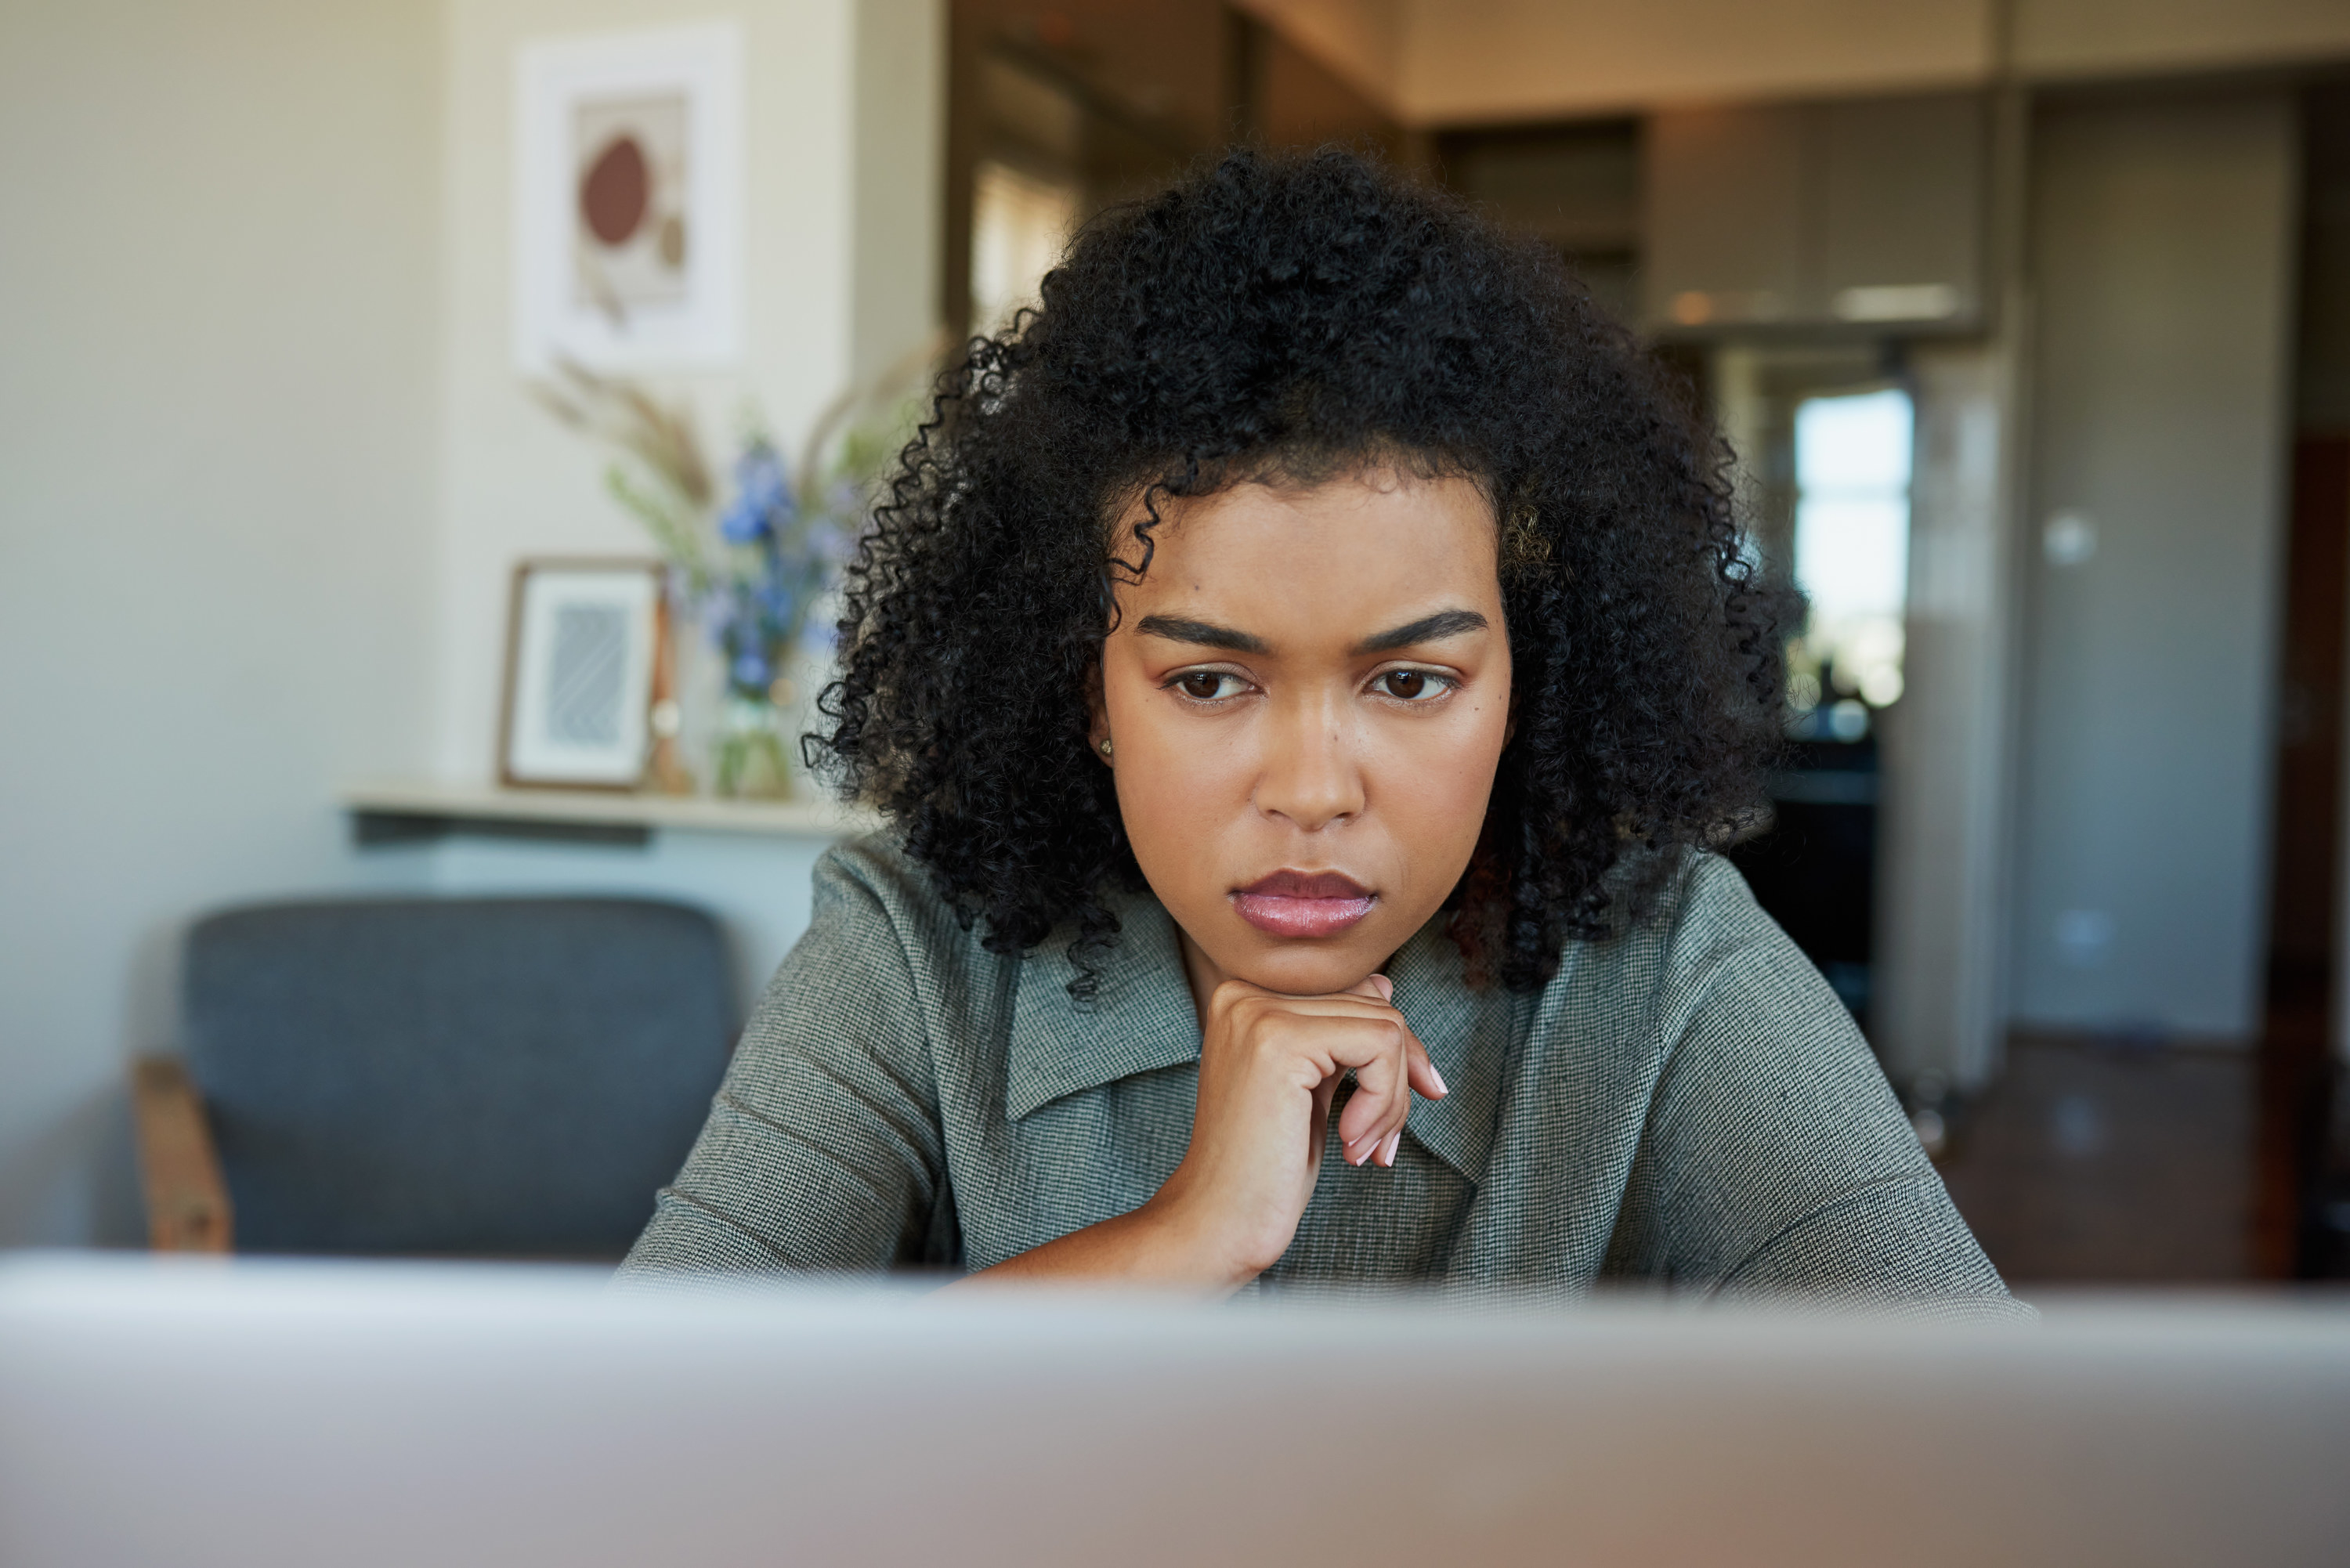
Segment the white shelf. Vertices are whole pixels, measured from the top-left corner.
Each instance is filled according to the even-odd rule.
[[[380,781],[353,784],[338,792],[341,805],[361,817],[435,821],[447,825],[472,823],[650,832],[675,830],[833,839],[865,832],[879,825],[877,816],[825,800],[762,802],[582,790],[524,789],[416,781]]]

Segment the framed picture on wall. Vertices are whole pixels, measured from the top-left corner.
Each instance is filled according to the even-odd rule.
[[[515,70],[513,345],[518,370],[542,376],[563,358],[595,369],[625,370],[725,364],[740,356],[743,165],[741,33],[733,23],[717,23],[537,41],[522,47]]]
[[[543,559],[518,564],[513,581],[499,748],[501,783],[510,785],[634,790],[645,782],[651,751],[651,719],[665,609],[662,566],[652,561]]]

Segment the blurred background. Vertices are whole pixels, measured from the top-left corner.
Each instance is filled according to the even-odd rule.
[[[1731,441],[1758,553],[1804,587],[1773,819],[1734,858],[1858,1018],[1991,1255],[2017,1283],[2288,1282],[2350,1273],[2350,1122],[2340,1113],[2345,613],[2350,588],[2350,8],[2332,0],[1654,0],[1639,6],[1508,0],[744,0],[721,11],[645,0],[8,0],[0,26],[0,1245],[164,1243],[172,1196],[221,1162],[249,1247],[599,1253],[634,1215],[372,1213],[385,1195],[506,1181],[493,1155],[553,1081],[600,1076],[602,1100],[542,1133],[550,1161],[636,1139],[658,1169],[693,1119],[617,1131],[650,1085],[696,1106],[748,1001],[807,919],[807,872],[829,836],[855,828],[775,752],[821,678],[824,579],[924,355],[1028,301],[1073,225],[1229,143],[1362,145],[1556,247],[1603,305],[1659,349]],[[699,999],[654,1006],[639,990],[590,1012],[709,1019],[673,1050],[640,1030],[584,1066],[511,1018],[514,975],[572,998],[656,940],[630,924],[681,904],[708,931]],[[503,910],[455,937],[357,926],[322,949],[320,904],[400,919]],[[359,1195],[290,1219],[265,1185]],[[579,933],[582,909],[615,909],[616,961]],[[660,562],[660,592],[611,586]]]

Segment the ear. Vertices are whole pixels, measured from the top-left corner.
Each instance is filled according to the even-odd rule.
[[[1110,766],[1110,759],[1103,755],[1101,747],[1110,734],[1104,691],[1102,669],[1097,656],[1087,680],[1087,701],[1088,714],[1087,746],[1096,762]]]

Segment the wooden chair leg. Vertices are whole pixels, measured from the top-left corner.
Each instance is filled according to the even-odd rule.
[[[198,1091],[178,1058],[147,1056],[133,1063],[132,1085],[140,1165],[152,1248],[159,1251],[226,1253],[232,1250],[233,1220],[231,1203]]]

